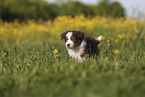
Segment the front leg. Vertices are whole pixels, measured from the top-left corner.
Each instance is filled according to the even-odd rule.
[[[82,58],[79,56],[78,58],[78,62],[82,62]]]
[[[75,58],[75,55],[73,51],[69,49],[67,49],[68,51],[68,53],[71,58]]]
[[[81,61],[85,60],[85,56],[83,59],[80,55],[78,58],[78,62],[83,62]]]
[[[78,57],[78,61],[81,62],[86,59],[84,58],[86,57],[82,58],[83,55],[84,57],[85,52],[83,49],[81,52],[80,50]]]

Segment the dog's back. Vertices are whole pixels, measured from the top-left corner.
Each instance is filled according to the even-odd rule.
[[[99,40],[95,40],[94,38],[87,36],[89,37],[85,37],[84,40],[87,44],[86,43],[85,52],[87,55],[88,53],[90,58],[92,55],[98,55],[99,53],[98,45],[100,41]]]

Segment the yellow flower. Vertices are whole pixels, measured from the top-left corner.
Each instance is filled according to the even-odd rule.
[[[137,35],[136,35],[131,38],[134,40],[137,38]]]
[[[104,38],[106,37],[102,36],[102,40],[106,39]]]
[[[117,39],[114,41],[117,43],[120,41]]]
[[[114,39],[113,37],[109,37],[109,38],[112,42]]]
[[[121,39],[123,38],[123,35],[119,34],[118,33],[118,38]]]
[[[120,54],[120,52],[117,48],[116,50],[115,48],[114,53],[116,55]]]
[[[58,50],[56,49],[52,52],[55,54],[59,53],[58,52]]]
[[[68,63],[64,63],[67,65],[68,65]]]

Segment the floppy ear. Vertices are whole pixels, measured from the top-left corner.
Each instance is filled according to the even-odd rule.
[[[67,31],[66,31],[62,33],[61,35],[61,39],[62,41],[65,37],[66,38]]]
[[[85,35],[85,33],[80,31],[79,32],[78,31],[76,35],[78,36],[76,37],[82,40],[84,39]]]

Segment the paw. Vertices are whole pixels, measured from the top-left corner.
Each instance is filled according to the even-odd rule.
[[[78,62],[81,62],[86,59],[79,56],[78,58]]]

